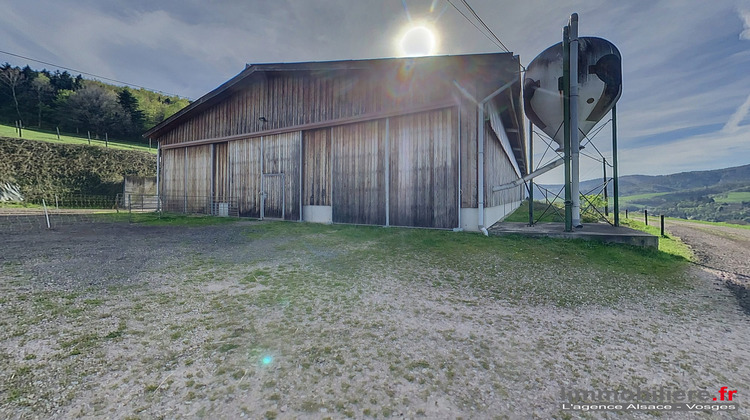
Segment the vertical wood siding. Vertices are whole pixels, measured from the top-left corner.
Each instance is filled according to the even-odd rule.
[[[458,191],[458,144],[453,126],[454,117],[451,109],[431,112],[391,119],[389,136],[390,148],[390,224],[398,226],[410,226],[448,228],[456,227],[458,223],[457,195]]]
[[[293,132],[270,136],[263,136],[263,174],[284,174],[283,178],[284,186],[284,207],[285,211],[283,217],[286,220],[299,220],[300,172],[300,144],[301,132]],[[271,191],[266,190],[270,195]]]
[[[464,98],[461,103],[461,131],[460,135],[461,149],[461,208],[477,208],[478,204],[477,193],[477,178],[478,174],[477,163],[477,107],[475,103],[469,101]]]
[[[261,189],[261,138],[234,141],[228,143],[229,189],[230,196],[237,200],[239,216],[260,217],[260,206],[259,193]]]
[[[165,211],[178,212],[184,211],[185,181],[184,173],[185,155],[185,148],[177,148],[162,150],[162,176],[160,183],[162,203],[162,207]]]
[[[521,200],[524,194],[524,185],[518,187],[497,192],[492,192],[492,187],[508,183],[518,179],[518,177],[512,166],[510,161],[493,130],[488,127],[486,131],[485,144],[485,206],[492,207],[515,202]]]
[[[158,137],[161,144],[168,145],[187,141],[249,133],[349,117],[391,109],[412,107],[449,100],[454,96],[450,78],[436,78],[429,71],[405,71],[402,66],[389,65],[381,73],[377,69],[324,71],[312,73],[306,72],[267,72],[253,76],[253,84],[229,94],[222,101],[189,118],[183,123]],[[265,118],[266,122],[260,121],[261,116]]]
[[[306,131],[303,134],[303,205],[313,205],[330,206],[331,183],[330,178],[331,171],[330,164],[331,142],[330,136],[331,132],[330,128]]]
[[[264,203],[264,218],[282,219],[286,205],[284,194],[285,174],[274,174],[272,175],[263,175],[263,189],[267,194]]]
[[[187,212],[196,213],[210,213],[210,200],[212,175],[211,170],[211,145],[202,145],[204,146],[187,147],[186,168],[186,180]]]
[[[380,121],[369,122],[332,127],[332,197],[333,222],[338,223],[385,225],[384,147],[385,121]]]
[[[214,194],[214,200],[217,202],[225,202],[230,199],[229,186],[228,143],[218,143],[214,145],[214,163],[213,168],[214,172],[213,176],[214,184],[213,188]]]

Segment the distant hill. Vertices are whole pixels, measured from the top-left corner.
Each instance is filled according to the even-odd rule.
[[[673,217],[690,218],[712,221],[721,221],[741,223],[750,223],[750,165],[705,171],[696,171],[657,176],[635,175],[622,176],[619,180],[621,210],[640,211],[646,208],[649,212]],[[600,193],[602,180],[581,181],[581,191],[586,192],[594,189],[593,194]],[[542,186],[556,192],[562,189],[562,184]],[[535,198],[545,197],[541,189],[535,189]],[[608,188],[608,195],[613,195],[611,182]]]
[[[675,174],[656,176],[634,175],[624,176],[619,179],[619,188],[621,197],[635,195],[651,193],[676,192],[701,188],[719,187],[719,186],[731,188],[736,185],[743,186],[750,186],[750,165],[715,170],[684,172]],[[592,188],[601,181],[584,181],[584,188]]]

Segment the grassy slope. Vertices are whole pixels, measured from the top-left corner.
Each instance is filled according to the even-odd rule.
[[[56,134],[43,131],[38,131],[26,128],[22,131],[24,139],[67,144],[77,144],[88,145],[89,143],[86,137],[78,137],[66,135],[61,135],[59,141]],[[108,144],[103,140],[96,140],[92,139],[90,145],[123,150],[132,150],[156,154],[156,148],[150,149],[146,146],[133,143],[114,140],[109,140]],[[14,127],[0,124],[0,137],[18,138],[17,130]]]
[[[620,220],[622,226],[624,226],[651,234],[659,237],[659,250],[661,251],[689,261],[694,261],[694,255],[690,248],[677,237],[675,236],[666,235],[662,237],[661,234],[658,219],[652,219],[652,224],[647,226],[645,223],[632,219],[625,219],[622,214]]]
[[[58,144],[22,139],[0,138],[0,181],[18,184],[27,200],[37,200],[52,194],[67,195],[72,194],[112,196],[122,191],[123,175],[148,176],[155,176],[155,155],[137,151],[68,144]]]

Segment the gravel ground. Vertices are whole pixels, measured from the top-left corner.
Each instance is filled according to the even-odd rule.
[[[750,229],[735,228],[724,226],[710,225],[670,219],[666,225],[667,230],[680,238],[691,247],[699,262],[707,271],[720,278],[735,293],[741,306],[750,314]]]
[[[473,247],[477,238],[469,234],[435,233],[466,241],[465,254],[447,256],[430,250],[431,232],[391,229],[377,235],[416,235],[427,250],[422,253],[396,246],[386,258],[376,259],[383,247],[371,229],[244,221],[207,227],[146,226],[126,223],[70,224],[52,230],[30,229],[0,233],[0,418],[229,418],[620,418],[714,418],[715,412],[563,412],[561,389],[657,389],[706,390],[713,396],[722,385],[738,390],[739,410],[723,414],[725,418],[748,418],[747,395],[750,325],[729,291],[716,278],[689,266],[675,274],[677,285],[665,289],[652,286],[649,273],[627,268],[581,269],[561,268],[556,262],[513,249],[512,239],[487,238],[489,251]],[[591,303],[586,294],[601,283],[618,288],[621,297],[611,304]],[[554,295],[568,293],[584,296],[573,305],[554,304]],[[554,241],[536,241],[540,254]],[[519,265],[516,259],[524,257],[535,263]]]

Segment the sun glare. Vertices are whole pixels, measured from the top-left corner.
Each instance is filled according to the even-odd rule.
[[[433,32],[426,26],[413,26],[404,32],[399,43],[402,56],[423,56],[435,54],[437,43],[436,38]]]

